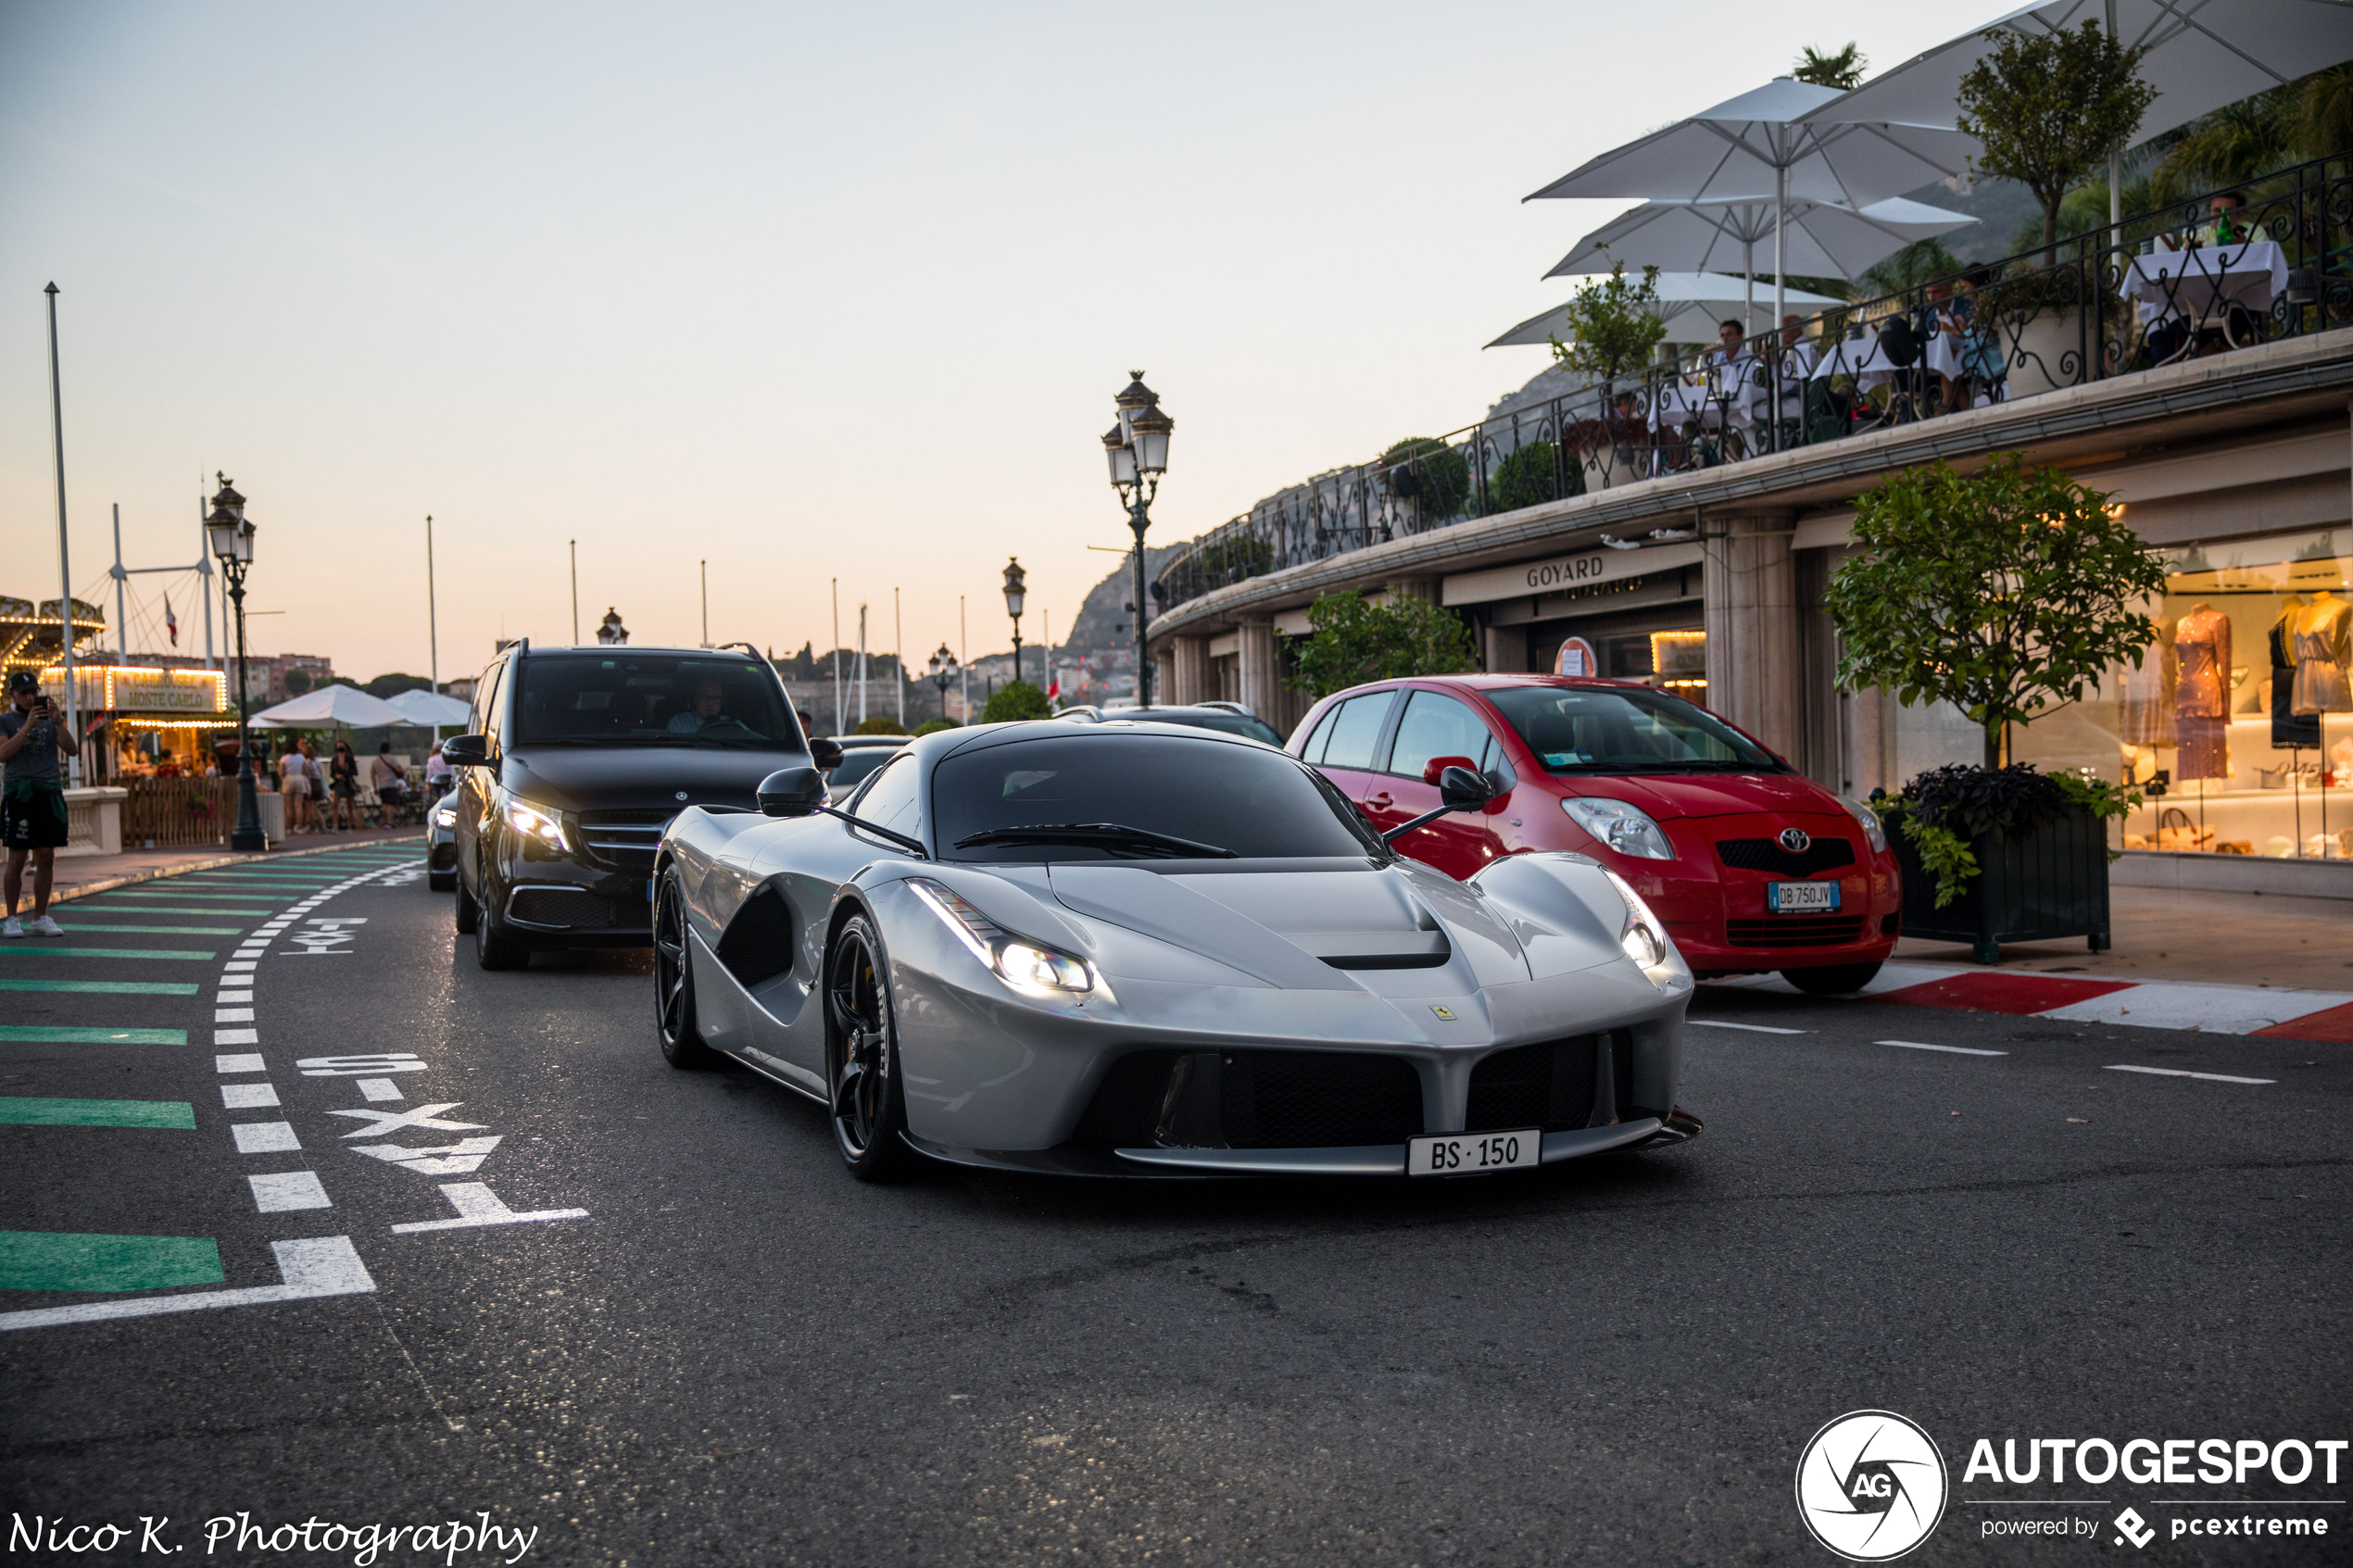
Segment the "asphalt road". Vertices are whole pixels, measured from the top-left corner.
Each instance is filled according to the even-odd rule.
[[[1692,1030],[1683,1100],[1709,1127],[1695,1144],[1505,1177],[1420,1183],[1091,1184],[939,1171],[890,1189],[858,1185],[838,1168],[818,1108],[743,1071],[673,1073],[651,1042],[648,964],[635,953],[537,959],[524,973],[479,972],[409,850],[395,847],[186,876],[63,907],[68,940],[0,949],[0,1363],[9,1524],[126,1527],[116,1550],[13,1549],[24,1561],[356,1562],[319,1528],[488,1522],[536,1563],[1265,1563],[1832,1562],[1800,1525],[1792,1478],[1808,1436],[1843,1411],[1898,1411],[1936,1437],[1954,1499],[1913,1562],[2060,1562],[2120,1551],[2108,1520],[2129,1503],[2156,1528],[2152,1561],[2342,1562],[2353,1496],[2353,1460],[2334,1485],[2032,1486],[1963,1479],[1976,1438],[2329,1439],[2348,1431],[2348,1047],[2120,1029],[1704,987]],[[2333,1537],[2171,1538],[2171,1523],[2236,1499],[2334,1525]],[[377,1554],[376,1562],[513,1560],[447,1531]],[[1988,1537],[1989,1520],[2070,1516],[2097,1538]],[[2256,1084],[2111,1071],[2121,1064],[2260,1078]],[[258,1533],[209,1543],[207,1520],[240,1517]],[[267,916],[262,957],[232,955]]]

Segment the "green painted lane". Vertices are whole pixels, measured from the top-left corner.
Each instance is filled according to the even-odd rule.
[[[154,1045],[184,1045],[188,1041],[185,1030],[153,1028],[116,1029],[85,1026],[0,1025],[0,1042],[38,1043],[105,1043]]]
[[[148,904],[119,906],[112,903],[99,904],[75,901],[65,911],[75,916],[91,913],[124,915],[185,914],[252,918],[275,912],[275,905],[251,909],[206,907],[167,904]]]
[[[114,981],[59,980],[0,977],[0,991],[55,992],[145,995],[183,997],[195,996],[201,987],[193,983],[131,982]]]
[[[122,932],[155,935],[243,935],[246,928],[242,926],[198,926],[140,924],[106,924],[59,922],[60,929],[69,932]]]
[[[0,1097],[0,1125],[95,1126],[193,1130],[195,1124],[191,1102],[75,1099]]]
[[[145,1236],[61,1233],[0,1232],[0,1289],[113,1292],[221,1284],[225,1280],[215,1239],[205,1237]]]
[[[46,942],[29,941],[0,947],[0,956],[37,956],[71,958],[206,961],[217,958],[217,953],[210,950],[163,948],[125,948],[57,947]]]

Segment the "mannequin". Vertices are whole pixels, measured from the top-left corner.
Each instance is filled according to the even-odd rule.
[[[2317,714],[2298,715],[2295,706],[2296,670],[2295,643],[2296,627],[2306,602],[2294,595],[2284,599],[2282,613],[2268,633],[2268,645],[2271,669],[2270,685],[2271,738],[2272,746],[2297,748],[2321,746],[2322,741],[2321,723]]]
[[[2183,780],[2228,778],[2230,771],[2227,742],[2229,671],[2232,668],[2232,629],[2230,620],[2201,600],[2176,624],[2174,639],[2177,660],[2176,715],[2179,746],[2176,773]]]
[[[2178,673],[2171,625],[2160,620],[2154,621],[2151,642],[2138,667],[2126,666],[2121,684],[2121,741],[2126,746],[2147,747],[2175,746],[2177,739],[2174,710]]]
[[[2353,709],[2353,693],[2346,667],[2353,661],[2353,607],[2324,589],[2315,594],[2310,603],[2296,613],[2292,631],[2292,651],[2295,657],[2294,713],[2302,716]]]

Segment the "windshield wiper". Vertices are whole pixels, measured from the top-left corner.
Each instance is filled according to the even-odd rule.
[[[1157,849],[1169,858],[1240,858],[1237,851],[1117,823],[1028,824],[987,830],[956,840],[953,847],[959,849],[994,844],[1026,844],[1121,845]]]

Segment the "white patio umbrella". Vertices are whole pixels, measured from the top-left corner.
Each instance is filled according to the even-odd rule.
[[[399,709],[352,686],[336,684],[307,693],[267,709],[252,718],[252,724],[272,728],[312,728],[328,726],[363,728],[408,725],[416,721]]]
[[[2049,0],[2045,4],[2024,7],[1921,54],[1804,117],[1809,130],[1896,116],[1909,122],[1952,126],[1958,115],[1957,91],[1961,77],[1993,48],[1986,31],[2041,35],[2095,20],[2128,45],[2147,47],[2140,76],[2159,94],[2135,133],[2144,141],[2239,99],[2353,57],[2353,8],[2336,0]],[[2110,157],[2111,223],[2120,220],[2120,152]]]
[[[1806,118],[1845,96],[1840,91],[1781,78],[1592,159],[1525,199],[1615,196],[1688,201],[1770,200],[1778,216],[1775,227],[1776,321],[1788,303],[1783,284],[1786,208],[1792,200],[1827,201],[1856,209],[1963,172],[1974,142],[1945,124],[1919,124],[1911,115],[1812,123]]]
[[[386,705],[406,714],[408,722],[438,730],[443,727],[465,725],[471,720],[472,709],[469,704],[457,698],[421,690],[399,693],[386,701]]]
[[[1769,200],[1723,202],[1655,201],[1629,211],[1584,237],[1546,276],[1588,274],[1607,269],[1616,261],[1701,271],[1736,269],[1750,279],[1743,321],[1753,332],[1754,255],[1756,245],[1773,234],[1776,208]],[[1906,245],[1950,232],[1978,220],[1967,215],[1895,196],[1857,210],[1829,203],[1795,199],[1787,205],[1782,262],[1794,274],[1851,278]]]
[[[1713,273],[1661,271],[1655,282],[1660,303],[1656,312],[1667,327],[1667,342],[1712,341],[1718,322],[1742,307],[1747,280]],[[1566,303],[1516,326],[1486,347],[1546,345],[1555,336],[1567,340],[1572,335],[1567,317],[1569,306]],[[1817,311],[1846,303],[1839,299],[1792,288],[1785,293],[1787,303]]]

